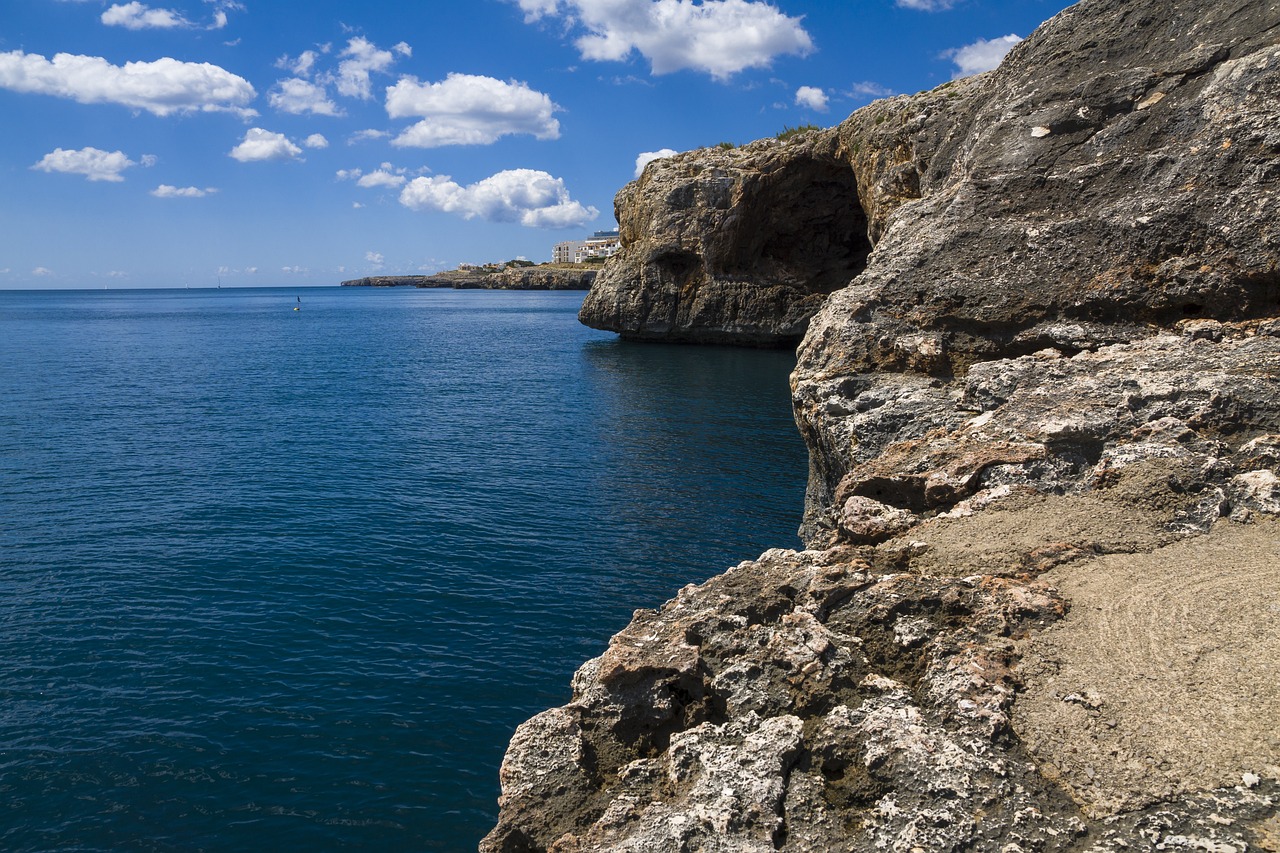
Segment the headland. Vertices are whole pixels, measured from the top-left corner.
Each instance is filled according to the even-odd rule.
[[[791,388],[797,425],[811,452],[802,551],[770,550],[635,616],[574,678],[572,702],[537,715],[517,730],[503,763],[500,819],[482,851],[1118,851],[1125,850],[1280,851],[1280,154],[1280,6],[1254,0],[1082,0],[1017,45],[998,70],[865,106],[836,127],[742,146],[694,151],[655,161],[615,199],[622,244],[583,301],[582,322],[638,340],[799,347]]]
[[[503,264],[473,266],[427,275],[383,276],[370,276],[341,282],[341,286],[386,287],[402,287],[470,289],[531,290],[589,290],[599,271],[599,264],[533,264],[526,262],[508,262]]]

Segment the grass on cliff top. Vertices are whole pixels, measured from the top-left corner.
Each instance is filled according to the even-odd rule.
[[[807,124],[795,127],[784,126],[784,130],[778,133],[775,138],[780,141],[786,141],[798,135],[822,129],[818,126],[813,124]]]

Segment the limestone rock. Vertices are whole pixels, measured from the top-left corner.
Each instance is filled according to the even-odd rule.
[[[850,502],[856,498],[877,502],[885,512],[945,514],[965,500],[998,489],[1020,488],[1045,494],[1077,494],[1113,485],[1121,469],[1149,460],[1161,460],[1167,479],[1178,478],[1178,507],[1169,506],[1167,525],[1204,529],[1222,514],[1276,511],[1271,468],[1260,464],[1254,449],[1265,446],[1280,429],[1280,339],[1258,334],[1256,324],[1220,324],[1218,341],[1191,335],[1162,335],[1065,357],[1053,353],[977,363],[965,377],[947,385],[952,393],[933,396],[945,412],[932,418],[867,420],[858,413],[870,407],[866,395],[880,401],[902,385],[892,376],[879,375],[863,384],[825,385],[820,415],[825,433],[842,436],[842,445],[828,444],[824,455],[830,470],[844,470],[831,490],[830,509],[813,514],[808,520],[809,542],[816,544],[877,542],[850,520]]]
[[[614,204],[623,249],[608,261],[580,310],[580,320],[589,326],[619,332],[627,338],[762,345],[796,344],[826,294],[843,285],[864,267],[869,248],[866,219],[858,205],[854,175],[839,154],[836,134],[825,130],[787,141],[765,140],[740,148],[699,150],[651,162],[640,177],[620,191]]]
[[[981,364],[1040,354],[1038,364],[1182,329],[1190,344],[1221,340],[1225,323],[1249,324],[1265,338],[1280,311],[1280,50],[1280,8],[1241,0],[1200,0],[1192,3],[1086,0],[1052,19],[951,106],[936,92],[897,101],[935,130],[914,148],[919,198],[899,204],[888,217],[865,270],[829,299],[810,323],[793,380],[798,423],[813,455],[805,538],[823,542],[843,478],[890,443],[918,439],[931,429],[957,430],[957,411],[940,400],[964,395],[965,372],[987,370]],[[919,376],[933,377],[938,401],[895,436],[853,425],[844,410],[867,397],[895,397],[900,387],[919,388]],[[848,151],[868,121],[861,110],[838,128]],[[1076,419],[1082,424],[1100,415],[1094,408]],[[1056,443],[1074,427],[1064,419]]]
[[[522,727],[504,764],[502,815],[481,850],[971,851],[1280,850],[1280,709],[1273,669],[1280,631],[1273,591],[1280,586],[1280,35],[1280,4],[1250,0],[1082,0],[1023,41],[996,72],[863,108],[834,130],[659,160],[617,196],[624,245],[584,302],[583,321],[638,338],[771,344],[804,335],[791,385],[798,426],[811,451],[803,552],[770,551],[635,617],[575,678],[573,702]]]
[[[1100,682],[1099,658],[1124,677],[1161,659],[1139,636],[1123,640],[1127,620],[1114,624],[1111,650],[1093,648],[1056,588],[1027,576],[927,576],[911,555],[899,560],[904,571],[880,572],[875,549],[771,552],[700,585],[687,587],[658,611],[641,611],[604,654],[579,670],[570,705],[533,718],[514,737],[503,767],[502,815],[481,851],[782,851],[972,850],[1149,849],[1156,840],[1185,835],[1246,849],[1280,802],[1280,769],[1257,759],[1273,753],[1274,730],[1263,716],[1239,733],[1224,725],[1208,749],[1219,753],[1211,771],[1188,767],[1178,777],[1195,783],[1151,788],[1146,798],[1132,795],[1135,777],[1112,772],[1104,760],[1122,742],[1121,763],[1153,756],[1163,763],[1197,749],[1177,727],[1178,710],[1168,710],[1153,741],[1139,728],[1160,709],[1164,692],[1157,682],[1116,709],[1114,682]],[[1189,603],[1176,583],[1165,591],[1164,608],[1145,622],[1218,653],[1215,692],[1201,697],[1202,707],[1228,717],[1257,702],[1258,689],[1277,702],[1274,682],[1261,671],[1232,691],[1224,655],[1197,626],[1221,617],[1211,608],[1185,627],[1179,614]],[[1208,590],[1212,584],[1176,551],[1156,549],[1147,559]],[[1016,665],[1031,642],[1036,704],[1019,716],[1023,680]],[[1061,732],[1092,718],[1089,762],[1076,756]],[[1264,604],[1238,610],[1235,632],[1245,637],[1270,618]],[[1059,624],[1078,645],[1062,647],[1094,658],[1064,658],[1051,634]],[[1228,538],[1200,537],[1207,548],[1232,547],[1229,530]],[[1140,607],[1140,595],[1098,599]],[[1077,705],[1062,702],[1067,688],[1083,691]],[[1272,542],[1275,523],[1250,535]],[[1265,563],[1248,563],[1243,576],[1266,572]],[[1280,633],[1255,653],[1265,661]],[[1259,779],[1253,787],[1238,784],[1245,772]],[[1121,731],[1106,735],[1113,710]],[[1218,595],[1214,606],[1230,606],[1231,595]],[[1129,808],[1115,810],[1117,789]],[[1034,512],[1021,521],[1034,529]],[[1153,573],[1143,583],[1161,585]]]

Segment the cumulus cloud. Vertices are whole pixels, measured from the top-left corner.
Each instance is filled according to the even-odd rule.
[[[333,116],[340,116],[344,114],[340,107],[329,97],[325,87],[302,78],[292,78],[278,82],[268,99],[271,106],[280,111],[292,114],[311,114]]]
[[[126,169],[138,165],[121,151],[109,152],[92,147],[87,147],[77,150],[71,150],[59,148],[48,154],[30,168],[41,171],[83,175],[90,181],[122,182],[124,179],[121,173]],[[149,156],[143,158],[148,166],[156,161]]]
[[[101,14],[101,23],[110,26],[120,26],[131,30],[184,28],[192,25],[178,13],[168,9],[154,9],[134,0],[134,2],[113,5]]]
[[[319,133],[313,133],[305,138],[302,143],[305,147],[313,149],[323,149],[328,147],[329,143],[326,137]]]
[[[375,188],[379,187],[398,188],[407,183],[408,179],[404,174],[397,174],[382,168],[361,176],[357,180],[357,186],[364,188]]]
[[[412,77],[405,77],[387,90],[386,109],[391,118],[420,117],[420,121],[400,133],[391,143],[396,146],[429,148],[450,145],[490,145],[504,135],[528,134],[542,140],[559,138],[559,123],[552,115],[558,108],[547,95],[532,89],[526,83],[514,81],[506,82],[485,76],[452,73],[442,82],[423,83]]]
[[[293,78],[278,81],[269,96],[269,101],[275,109],[294,114],[306,113],[341,117],[345,113],[329,95],[330,85],[343,96],[369,100],[372,96],[372,73],[389,71],[398,56],[410,56],[413,52],[408,44],[400,42],[389,50],[381,49],[364,37],[354,37],[339,54],[340,60],[335,70],[317,70],[317,63],[322,54],[329,54],[330,46],[324,45],[319,51],[307,50],[295,58],[284,56],[276,61],[276,67],[292,72]]]
[[[384,262],[384,257],[382,253],[371,251],[367,251],[365,254],[365,259],[376,266],[382,266]]]
[[[544,228],[561,228],[579,226],[596,218],[599,212],[595,207],[586,207],[571,198],[562,180],[542,171],[522,169],[504,171],[467,186],[460,185],[447,176],[418,177],[405,186],[400,195],[400,203],[414,210],[436,210],[461,216],[465,219],[481,218],[492,222],[518,222],[525,227]]]
[[[828,95],[820,88],[809,86],[800,86],[795,93],[795,105],[806,107],[824,113],[828,108]]]
[[[158,198],[202,198],[210,194],[218,192],[216,188],[207,188],[187,187],[181,188],[166,184],[162,184],[149,193]]]
[[[957,69],[953,75],[954,79],[992,70],[998,66],[1005,56],[1022,38],[1014,33],[1001,37],[987,40],[981,39],[973,43],[944,52],[943,57],[953,60]]]
[[[647,152],[643,152],[638,155],[635,162],[635,170],[634,177],[639,178],[647,164],[655,160],[672,156],[678,153],[676,150],[669,148],[664,148],[657,151]]]
[[[704,71],[721,80],[747,68],[767,67],[777,55],[806,55],[814,47],[799,18],[788,17],[770,4],[756,0],[647,0],[518,0],[528,22],[555,14],[587,30],[575,43],[583,59],[606,61],[625,60],[634,50],[649,60],[653,74],[664,74],[686,69]]]
[[[257,94],[248,81],[213,64],[185,62],[166,57],[150,62],[130,62],[118,67],[99,57],[58,53],[50,61],[41,55],[14,51],[0,53],[0,87],[21,93],[36,93],[68,98],[81,103],[113,103],[150,112],[158,116],[199,111],[229,111],[248,116],[257,114],[245,107]]]
[[[302,153],[302,149],[291,141],[283,134],[268,131],[257,127],[248,129],[241,143],[229,152],[229,156],[241,162],[248,162],[295,159]]]
[[[372,72],[383,72],[389,69],[395,60],[395,54],[410,56],[412,51],[409,45],[404,42],[397,43],[390,51],[377,48],[374,44],[364,37],[357,37],[349,40],[348,45],[340,55],[344,59],[339,63],[336,80],[336,86],[339,93],[345,96],[366,100],[372,97],[370,76]]]

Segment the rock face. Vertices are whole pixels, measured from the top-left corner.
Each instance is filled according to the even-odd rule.
[[[895,209],[867,270],[825,304],[802,347],[796,377],[797,417],[806,439],[815,449],[807,534],[849,470],[879,450],[863,435],[851,444],[851,414],[841,412],[843,378],[873,374],[949,378],[982,360],[1022,356],[1050,347],[1066,355],[1142,338],[1185,319],[1239,320],[1280,316],[1280,52],[1275,5],[1246,2],[1130,3],[1089,1],[1063,12],[1016,48],[1004,65],[978,83],[985,97],[961,96],[959,110],[899,98],[925,132],[911,143],[920,197]],[[847,136],[866,123],[861,111],[839,128]],[[925,422],[914,418],[907,429],[920,431]]]
[[[1280,851],[1280,419],[1280,5],[1239,0],[1085,0],[1046,23],[993,73],[865,107],[832,131],[658,161],[618,196],[624,246],[583,305],[630,337],[772,343],[807,327],[792,382],[797,422],[812,454],[803,551],[771,551],[636,617],[574,680],[573,702],[535,717],[515,734],[502,769],[501,817],[482,850],[1103,851],[1138,850]],[[806,199],[805,175],[833,205],[804,215],[837,236],[848,222],[865,242],[831,236],[810,254],[768,243],[822,227],[776,231],[790,199]]]
[[[582,323],[637,339],[763,345],[796,344],[827,294],[843,286],[864,267],[870,248],[866,218],[858,204],[855,176],[839,155],[836,137],[829,132],[808,134],[787,142],[762,141],[737,149],[708,149],[651,162],[640,178],[619,192],[615,205],[623,248],[606,265],[579,312]]]

